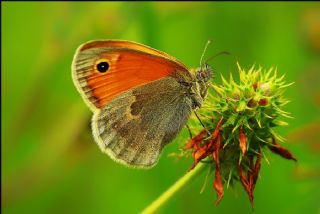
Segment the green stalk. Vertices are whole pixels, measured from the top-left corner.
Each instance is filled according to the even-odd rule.
[[[182,177],[177,181],[168,189],[154,201],[144,209],[141,213],[142,214],[146,214],[155,213],[162,206],[171,198],[176,194],[187,184],[197,175],[201,173],[205,168],[205,166],[208,166],[208,164],[198,163],[196,167],[192,170],[188,172]]]

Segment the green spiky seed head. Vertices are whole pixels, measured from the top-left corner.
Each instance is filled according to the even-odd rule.
[[[214,187],[217,191],[219,201],[223,195],[221,191],[222,183],[232,183],[233,181],[240,180],[248,194],[251,202],[253,203],[253,192],[260,168],[261,164],[261,157],[265,147],[285,158],[295,160],[294,156],[287,150],[278,144],[277,141],[283,142],[283,138],[273,129],[278,126],[288,125],[282,118],[290,118],[289,114],[282,109],[289,101],[283,98],[284,89],[294,83],[286,84],[284,80],[285,75],[277,77],[277,69],[271,68],[267,70],[253,66],[247,72],[237,63],[239,74],[239,82],[235,82],[231,74],[228,82],[221,74],[222,83],[220,85],[212,84],[212,90],[209,94],[204,106],[197,112],[207,132],[199,132],[203,128],[196,123],[197,118],[192,119],[190,125],[192,131],[200,134],[190,140],[185,148],[193,148],[192,155],[194,162],[193,168],[200,161],[206,158],[213,160],[213,164],[216,168],[215,180]]]

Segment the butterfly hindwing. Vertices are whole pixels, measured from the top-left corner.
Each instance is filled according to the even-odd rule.
[[[142,168],[152,167],[157,161],[163,147],[173,139],[185,124],[191,112],[192,100],[187,96],[185,96],[186,89],[172,77],[166,77],[132,89],[124,93],[112,100],[104,107],[93,116],[92,126],[95,138],[102,151],[108,153],[113,159],[126,165]]]

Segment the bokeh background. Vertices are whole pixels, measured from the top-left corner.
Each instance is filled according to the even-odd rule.
[[[248,68],[254,63],[264,67],[277,66],[280,74],[286,73],[286,81],[296,83],[287,89],[285,96],[292,101],[284,108],[296,118],[288,121],[290,125],[277,130],[288,139],[284,146],[290,149],[299,160],[297,164],[267,152],[270,165],[263,161],[261,175],[255,190],[255,213],[320,213],[320,30],[320,2],[265,2],[261,3],[239,2],[94,2],[90,3],[68,2],[1,2],[2,55],[1,74],[2,115],[1,124],[2,139],[1,166],[2,198],[1,209],[5,213],[138,213],[149,204],[187,171],[192,163],[191,159],[177,159],[168,155],[178,150],[179,145],[176,141],[166,147],[158,164],[152,170],[136,170],[127,168],[114,162],[101,152],[91,136],[90,123],[91,113],[74,87],[71,77],[71,63],[75,50],[81,43],[94,39],[124,39],[144,43],[178,58],[190,67],[197,66],[205,43],[211,38],[213,42],[205,55],[209,56],[221,51],[229,51],[233,55],[218,57],[210,63],[218,75],[215,81],[220,82],[219,73],[227,75],[231,72],[237,75],[235,62],[239,61],[243,67]],[[216,196],[210,182],[203,194],[199,193],[205,178],[203,174],[192,182],[158,212],[161,213],[251,213],[249,199],[240,184],[228,189],[220,205],[216,207],[212,203]]]

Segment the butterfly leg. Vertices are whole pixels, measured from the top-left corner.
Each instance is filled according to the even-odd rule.
[[[191,130],[188,124],[186,124],[186,128],[188,129],[190,139],[194,138],[193,137]]]
[[[200,123],[206,131],[209,136],[211,135],[211,134],[207,128],[205,126],[198,115],[197,115],[196,111],[193,111],[195,115],[199,121]]]

